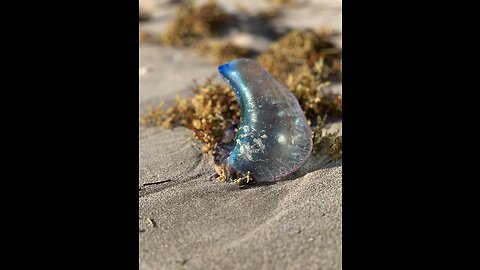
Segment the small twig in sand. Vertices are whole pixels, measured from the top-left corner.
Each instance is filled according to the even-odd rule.
[[[149,217],[146,218],[149,224],[153,227],[157,227],[157,225],[155,221]]]
[[[168,179],[168,180],[159,181],[157,182],[147,183],[143,184],[143,186],[147,186],[152,185],[160,184],[172,181],[173,180]]]

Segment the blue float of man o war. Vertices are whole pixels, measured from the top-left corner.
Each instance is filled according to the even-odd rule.
[[[247,59],[237,59],[221,65],[218,69],[223,78],[229,83],[233,90],[240,106],[241,120],[232,146],[222,162],[227,171],[242,174],[250,173],[255,181],[276,181],[299,169],[306,161],[312,152],[312,133],[305,116],[295,96],[284,85],[279,82],[265,69],[253,60]]]

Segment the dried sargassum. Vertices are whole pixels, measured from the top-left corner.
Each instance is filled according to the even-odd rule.
[[[261,54],[256,60],[271,73],[277,79],[285,84],[289,74],[294,73],[303,66],[311,68],[321,59],[323,59],[322,71],[320,75],[323,80],[327,79],[339,77],[341,72],[341,51],[330,39],[331,34],[327,32],[323,33],[316,32],[311,29],[299,29],[288,33],[277,41],[273,43],[269,49]]]
[[[175,126],[183,126],[194,131],[196,139],[204,143],[203,151],[211,155],[213,149],[217,143],[220,143],[227,133],[231,137],[233,137],[234,130],[238,125],[240,121],[240,110],[236,99],[234,93],[230,87],[219,84],[214,84],[208,79],[204,85],[197,86],[193,89],[194,97],[185,99],[178,97],[175,105],[165,110],[162,103],[155,108],[149,106],[146,113],[140,117],[140,124],[148,126],[162,125],[168,128]],[[341,117],[342,107],[342,96],[337,94],[327,94],[323,91],[323,87],[328,84],[321,82],[316,73],[322,72],[317,68],[309,69],[305,67],[295,75],[292,74],[287,81],[287,85],[296,97],[310,124],[316,124],[318,116],[327,114],[332,116]]]
[[[208,55],[215,63],[219,64],[238,58],[246,57],[252,54],[252,51],[246,48],[236,45],[229,41],[224,40],[220,41],[216,40],[210,40],[201,42],[195,46],[195,49],[203,55]]]
[[[313,153],[323,152],[322,154],[330,156],[335,160],[339,159],[341,157],[342,149],[342,137],[338,135],[338,131],[332,133],[328,133],[324,132],[326,116],[322,117],[318,116],[317,120],[317,124],[314,129],[313,146]]]
[[[323,57],[310,68],[306,64],[297,69],[294,73],[289,73],[285,83],[297,98],[308,119],[311,123],[315,122],[317,116],[322,115],[330,115],[336,117],[341,117],[342,113],[342,95],[333,93],[328,93],[324,91],[324,88],[330,85],[331,82],[325,81],[322,77],[324,66],[325,68]]]
[[[179,5],[175,18],[168,26],[165,32],[160,37],[160,42],[164,44],[175,46],[189,46],[194,44],[201,40],[212,37],[220,26],[231,20],[232,16],[225,11],[214,1],[210,1],[200,6],[195,6],[192,1],[187,1],[186,3]]]
[[[233,92],[230,87],[218,84],[213,84],[209,79],[204,85],[195,87],[193,90],[195,96],[187,99],[177,98],[175,105],[164,111],[162,103],[155,108],[149,107],[147,113],[140,117],[140,124],[148,126],[161,125],[168,128],[173,126],[180,125],[192,130],[195,132],[195,138],[204,143],[202,150],[211,155],[213,147],[223,139],[225,133],[232,133],[235,126],[237,126],[240,120],[240,112],[237,101]]]
[[[154,109],[150,107],[148,113],[141,116],[141,124],[148,125],[162,125],[169,127],[176,125],[181,125],[193,130],[196,138],[204,143],[203,151],[212,156],[218,145],[226,143],[233,138],[240,121],[240,110],[234,94],[230,87],[208,81],[203,86],[197,86],[194,90],[195,97],[185,99],[179,98],[174,106],[165,110],[160,106]],[[325,78],[330,76],[332,69],[325,60],[325,55],[309,52],[302,49],[303,53],[299,53],[296,57],[311,57],[300,61],[295,64],[283,62],[270,66],[282,77],[277,79],[286,84],[298,100],[302,109],[305,113],[309,124],[316,124],[313,142],[313,152],[321,151],[338,159],[341,155],[342,138],[334,134],[321,134],[323,126],[319,125],[318,116],[327,114],[332,116],[341,117],[342,109],[342,96],[337,94],[327,94],[323,90],[328,84]],[[273,59],[283,54],[276,51],[282,49],[277,45],[260,56],[271,55],[263,59]],[[252,181],[252,174],[247,170],[247,174],[239,175],[237,179],[242,183]],[[226,173],[219,171],[220,179],[227,180]],[[294,39],[305,35],[293,34]],[[310,59],[316,59],[313,63]]]

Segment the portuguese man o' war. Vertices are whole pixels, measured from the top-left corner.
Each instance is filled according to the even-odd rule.
[[[298,170],[306,161],[312,150],[312,133],[305,116],[296,98],[286,87],[272,77],[270,73],[253,60],[247,59],[237,59],[220,66],[218,69],[223,78],[229,83],[233,90],[240,106],[241,119],[235,137],[229,146],[223,147],[223,153],[214,162],[227,179],[231,179],[247,175],[252,176],[253,180],[261,182],[278,180]]]

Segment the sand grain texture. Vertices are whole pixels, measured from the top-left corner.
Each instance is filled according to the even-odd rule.
[[[200,150],[201,145],[194,141],[190,130],[180,127],[171,130],[160,127],[139,127],[140,148],[139,159],[139,269],[342,269],[342,170],[341,161],[331,162],[320,155],[312,156],[302,168],[286,180],[270,184],[241,187],[234,184],[217,182],[212,179],[213,171],[208,159]],[[145,111],[147,105],[163,100],[170,105],[177,94],[188,96],[195,78],[200,84],[209,76],[217,76],[217,66],[201,56],[187,50],[145,44],[140,46],[140,67],[148,67],[149,71],[140,76],[140,112]],[[319,28],[325,24],[326,18],[319,19],[318,13],[325,12],[334,24],[341,22],[341,3],[337,1],[311,1],[308,5],[293,9],[282,18],[277,19],[279,24],[296,26],[291,16],[302,13],[302,18],[295,23],[303,26],[309,23]],[[341,122],[330,124],[331,130],[341,128]],[[309,7],[320,10],[316,13],[307,11]],[[161,20],[150,22],[149,28],[155,23],[165,23]]]

